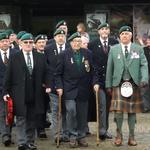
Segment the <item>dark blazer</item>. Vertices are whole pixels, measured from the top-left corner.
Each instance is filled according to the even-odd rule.
[[[93,59],[94,69],[97,74],[98,78],[95,78],[93,82],[93,84],[99,84],[101,88],[105,88],[105,84],[106,72],[107,65],[108,55],[111,45],[112,46],[118,43],[118,41],[112,38],[109,38],[108,41],[108,53],[105,53],[103,49],[103,45],[100,40],[99,38],[89,43],[89,48],[92,52]]]
[[[73,53],[74,53],[72,49],[70,49],[72,48],[68,49],[59,55],[59,59],[58,59],[56,71],[55,75],[56,83],[56,88],[62,88],[64,93],[64,99],[70,100],[77,99],[81,101],[87,101],[89,98],[91,85],[92,79],[92,62],[91,53],[89,53],[89,51],[85,49],[80,49],[81,54],[82,58],[81,68],[80,71],[74,60]],[[85,61],[88,61],[90,67],[90,71],[88,72],[86,71],[85,66]]]
[[[4,81],[3,82],[5,73],[7,67],[3,62],[1,55],[0,53],[0,93],[2,93],[3,85],[3,83]],[[9,48],[10,53],[9,54],[9,58],[14,54],[19,51],[11,49],[10,50]]]
[[[9,62],[8,67],[6,71],[6,74],[4,82],[4,94],[10,94],[14,102],[14,110],[16,115],[21,116],[26,116],[26,112],[28,107],[28,104],[26,104],[26,100],[29,98],[27,94],[27,89],[31,87],[27,87],[27,80],[30,78],[32,78],[33,82],[33,97],[35,102],[32,106],[33,112],[35,112],[35,114],[40,114],[44,113],[44,101],[43,86],[44,82],[47,86],[48,82],[48,80],[47,75],[48,77],[48,72],[46,67],[46,63],[43,55],[34,51],[33,52],[33,56],[34,66],[32,74],[32,76],[29,76],[29,71],[28,71],[22,51],[21,51],[12,56]]]
[[[56,93],[55,87],[54,74],[56,69],[56,65],[58,60],[58,54],[59,56],[56,44],[55,40],[54,42],[50,44],[45,47],[45,53],[46,61],[48,65],[50,72],[51,72],[49,77],[50,81],[50,86],[52,90],[52,93]],[[65,45],[65,49],[68,49],[70,46],[67,42]]]
[[[150,74],[150,47],[144,47],[144,53],[148,62],[148,68]]]

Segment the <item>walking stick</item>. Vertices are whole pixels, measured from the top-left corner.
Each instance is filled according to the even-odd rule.
[[[59,148],[60,142],[60,137],[61,123],[61,110],[62,112],[61,107],[61,96],[59,93],[58,100],[58,122],[57,135],[57,148]]]
[[[99,116],[99,90],[96,90],[96,109],[97,123],[97,134],[96,132],[97,136],[96,141],[97,146],[99,146],[100,142],[99,135],[99,119],[100,121]]]

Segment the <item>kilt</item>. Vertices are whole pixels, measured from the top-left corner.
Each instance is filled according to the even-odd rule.
[[[141,100],[140,88],[136,86],[133,86],[133,95],[131,97],[127,98],[123,97],[121,94],[121,88],[119,87],[113,87],[112,93],[112,97],[110,111],[122,112],[133,113],[143,112],[144,108],[144,105],[142,99]]]

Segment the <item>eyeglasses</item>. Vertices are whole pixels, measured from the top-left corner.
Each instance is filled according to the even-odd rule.
[[[27,44],[33,44],[33,41],[25,41],[22,43]]]

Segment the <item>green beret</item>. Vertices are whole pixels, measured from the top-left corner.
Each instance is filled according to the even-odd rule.
[[[21,41],[26,40],[33,40],[33,35],[29,33],[25,33],[20,39]]]
[[[122,26],[119,31],[119,35],[120,34],[125,31],[132,32],[132,30],[130,26]]]
[[[68,26],[67,25],[66,21],[62,20],[58,22],[56,26],[56,30],[57,29],[62,25]]]
[[[8,39],[9,38],[8,33],[7,35],[4,31],[3,33],[0,33],[0,40],[4,39]]]
[[[25,31],[20,31],[17,35],[17,39],[19,39],[26,33],[28,32]]]
[[[15,32],[11,29],[7,29],[6,31],[5,29],[5,33],[9,36]]]
[[[69,42],[70,40],[70,42],[75,38],[81,38],[81,34],[78,32],[76,32],[72,34],[68,39]]]
[[[102,23],[98,26],[97,30],[99,30],[104,27],[109,28],[110,28],[109,24],[107,23]]]
[[[35,44],[38,40],[46,40],[47,38],[47,36],[42,34],[40,34],[36,36],[34,40]]]
[[[54,33],[53,35],[55,36],[59,34],[64,34],[65,36],[65,31],[61,29],[57,29]]]

